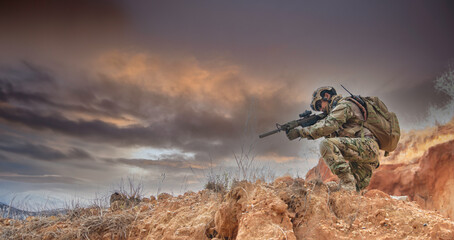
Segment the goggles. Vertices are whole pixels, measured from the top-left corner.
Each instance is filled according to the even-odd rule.
[[[315,106],[315,110],[317,111],[321,111],[322,103],[321,105],[321,100],[317,100],[319,101],[316,101]]]

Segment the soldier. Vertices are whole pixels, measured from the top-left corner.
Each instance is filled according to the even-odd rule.
[[[288,132],[287,136],[289,140],[293,140],[299,137],[311,139],[316,139],[324,136],[325,138],[320,145],[321,156],[332,172],[338,176],[340,180],[338,188],[350,191],[360,191],[369,185],[373,170],[379,166],[379,146],[377,140],[371,131],[363,126],[365,117],[360,108],[361,105],[354,103],[354,100],[348,99],[338,95],[333,87],[320,87],[314,92],[311,104],[311,108],[316,111],[322,111],[328,114],[327,117],[308,127],[300,129],[293,129]]]

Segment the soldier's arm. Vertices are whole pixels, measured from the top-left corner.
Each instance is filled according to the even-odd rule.
[[[325,136],[327,136],[336,131],[354,115],[354,114],[348,101],[342,101],[335,107],[327,117],[319,121],[315,124],[311,126],[307,127],[308,132],[313,139],[316,139]]]

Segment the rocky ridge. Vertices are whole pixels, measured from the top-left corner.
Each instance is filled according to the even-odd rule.
[[[342,191],[330,192],[328,187],[320,181],[306,181],[300,178],[282,177],[271,183],[255,182],[239,182],[228,193],[219,193],[208,190],[187,193],[176,197],[166,194],[159,195],[157,199],[145,198],[136,206],[125,209],[110,209],[104,212],[100,209],[81,209],[77,212],[57,217],[37,218],[31,217],[24,221],[15,221],[7,219],[0,220],[0,238],[5,239],[216,239],[288,239],[397,239],[454,239],[454,222],[434,211],[421,209],[415,202],[396,200],[380,190],[365,191],[360,194]]]

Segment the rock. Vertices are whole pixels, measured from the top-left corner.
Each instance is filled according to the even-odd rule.
[[[408,196],[389,196],[393,199],[403,201],[408,201]]]
[[[163,193],[159,194],[157,198],[159,202],[160,201],[167,200],[172,198],[172,195],[171,195],[167,193]]]
[[[110,198],[110,209],[113,211],[122,210],[130,208],[135,206],[139,204],[142,201],[138,198],[134,197],[129,197],[129,198],[124,194],[116,192],[112,194]]]

